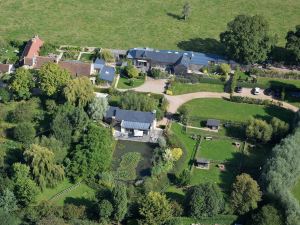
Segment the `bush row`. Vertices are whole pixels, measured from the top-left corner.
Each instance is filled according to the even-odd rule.
[[[193,83],[193,84],[197,83],[201,83],[218,84],[225,84],[223,83],[225,82],[220,79],[212,78],[205,76],[201,75],[197,75],[193,74],[192,75],[182,76],[176,76],[175,80],[176,82],[185,83]]]
[[[249,71],[250,74],[262,77],[276,78],[289,79],[295,79],[300,80],[300,73],[294,72],[287,72],[287,73],[276,71],[278,70],[266,70],[258,68],[251,68]]]
[[[231,95],[230,97],[230,101],[238,103],[256,104],[259,105],[273,105],[282,106],[282,103],[278,102],[274,102],[273,100],[263,99],[258,99],[249,97],[235,96]]]

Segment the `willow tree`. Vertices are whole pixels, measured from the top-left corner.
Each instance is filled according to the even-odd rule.
[[[24,151],[24,157],[31,170],[34,179],[40,188],[42,189],[46,187],[53,187],[57,185],[58,183],[64,179],[64,168],[60,165],[55,164],[55,161],[53,152],[48,149],[49,148],[38,146],[40,145],[32,144],[29,148]]]

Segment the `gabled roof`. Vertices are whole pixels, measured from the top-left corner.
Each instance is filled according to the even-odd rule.
[[[103,66],[103,68],[101,70],[99,74],[99,78],[102,80],[110,82],[114,82],[113,81],[115,77],[115,71],[114,67],[107,66]]]
[[[39,51],[44,42],[36,35],[30,40],[27,43],[22,54],[22,59],[26,57],[31,58],[39,55]]]
[[[40,69],[42,66],[43,65],[46,63],[52,62],[54,63],[56,62],[56,58],[50,57],[39,56],[34,58],[33,59],[34,65],[32,66],[36,69]]]
[[[125,121],[125,120],[121,122],[121,127],[128,129],[144,130],[149,130],[151,126],[151,123],[147,123],[137,122]]]
[[[215,119],[208,119],[206,125],[209,126],[216,127],[220,125],[220,121]]]
[[[97,69],[102,69],[104,67],[105,63],[105,61],[103,59],[97,58],[94,63],[94,68]]]
[[[135,49],[130,49],[127,54],[127,58],[132,59],[142,59],[149,60],[166,64],[181,65],[187,66],[192,65],[208,65],[208,63],[213,61],[218,63],[227,62],[227,60],[223,57],[217,55],[211,54],[202,53],[187,51],[162,50],[156,50],[148,48],[133,48]]]
[[[211,161],[201,158],[200,159],[196,159],[196,163],[203,164],[209,164],[210,162]]]
[[[107,110],[105,118],[109,118],[116,117],[114,118],[118,121],[140,122],[138,123],[148,123],[152,124],[155,119],[155,113],[151,112],[146,112],[130,110],[124,110],[117,107],[109,107],[108,112]]]
[[[91,69],[92,65],[89,63],[85,63],[78,61],[59,61],[58,64],[61,68],[65,69],[71,73],[71,75],[76,76],[90,76],[91,74]]]

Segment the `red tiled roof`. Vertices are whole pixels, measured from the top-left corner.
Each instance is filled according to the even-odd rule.
[[[9,72],[9,70],[11,65],[9,64],[1,64],[0,62],[0,73],[5,73]]]
[[[40,69],[42,65],[46,63],[51,62],[55,63],[56,61],[56,59],[52,57],[47,57],[39,56],[35,58],[35,63],[33,67],[36,69]]]
[[[29,57],[27,58],[31,58],[35,56],[38,56],[39,54],[40,47],[43,45],[43,42],[37,35],[30,40],[28,41],[22,54],[22,58]]]
[[[89,63],[84,63],[76,61],[59,61],[58,65],[62,68],[67,70],[68,71],[74,76],[87,76],[91,75],[91,64]]]

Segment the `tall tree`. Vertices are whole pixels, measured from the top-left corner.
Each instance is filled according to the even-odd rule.
[[[220,189],[216,184],[210,183],[206,183],[196,186],[192,187],[192,188],[189,192],[186,197],[187,209],[191,216],[198,218],[217,215],[219,213],[224,209],[224,201],[222,193]]]
[[[189,3],[190,2],[186,2],[183,7],[182,12],[184,20],[188,20],[187,19],[190,15],[191,11],[191,7]]]
[[[10,83],[9,87],[12,92],[14,97],[17,99],[27,99],[31,96],[31,92],[30,91],[33,87],[34,86],[33,77],[30,71],[23,68],[18,68],[15,73],[14,75],[13,73],[12,79]]]
[[[0,218],[1,224],[6,225],[17,225],[21,224],[21,221],[20,220],[16,215],[12,214],[11,213],[6,211],[2,208],[0,208]]]
[[[292,54],[292,58],[294,62],[299,64],[300,62],[300,25],[297,25],[296,27],[296,31],[289,31],[287,34],[286,38],[287,42],[286,45],[286,49],[288,49]]]
[[[69,72],[65,70],[60,68],[57,64],[53,63],[45,63],[41,68],[38,74],[40,89],[48,96],[52,96],[56,94],[59,94],[69,81],[70,81],[71,77]]]
[[[101,121],[103,118],[108,108],[108,102],[106,98],[101,98],[95,97],[92,101],[88,106],[88,113],[91,119],[98,121]]]
[[[254,139],[258,141],[262,141],[262,142],[266,143],[271,140],[272,135],[273,131],[272,126],[267,123],[266,121],[257,119],[251,118],[246,128],[246,137],[251,138],[249,139]]]
[[[124,218],[126,214],[127,210],[127,204],[128,202],[127,197],[127,193],[126,186],[120,183],[113,189],[112,195],[114,212],[114,218],[117,222],[121,222]]]
[[[281,212],[271,205],[265,205],[256,213],[252,216],[252,219],[249,225],[255,224],[256,225],[283,225],[283,221],[282,219]]]
[[[93,100],[94,96],[93,86],[90,80],[86,77],[80,77],[70,81],[67,85],[64,90],[64,95],[68,102],[72,104],[72,105],[84,107],[90,102]]]
[[[140,207],[139,212],[143,218],[144,224],[153,225],[161,225],[165,223],[167,221],[172,218],[172,209],[170,204],[165,195],[157,192],[152,192],[151,190],[145,198],[143,198]]]
[[[48,149],[35,144],[32,144],[29,148],[24,151],[24,157],[29,166],[30,166],[34,179],[41,189],[43,189],[46,187],[53,187],[57,185],[58,183],[64,179],[64,169],[61,165],[56,165],[54,161],[54,154]]]
[[[112,136],[110,130],[92,123],[87,127],[87,132],[83,135],[82,142],[77,145],[75,150],[72,154],[72,162],[68,172],[71,177],[75,180],[82,178],[88,177],[88,176],[92,177],[106,170],[110,167],[112,159],[113,149],[113,141]]]
[[[6,188],[0,196],[0,208],[1,208],[7,212],[13,212],[17,210],[18,208],[17,204],[17,200],[14,194],[14,193],[7,189]]]
[[[14,186],[14,193],[18,201],[21,206],[27,206],[32,203],[34,202],[36,197],[39,192],[38,187],[37,187],[35,182],[30,178],[30,169],[27,165],[19,163],[14,163],[13,166],[13,170],[14,176],[13,174]]]
[[[224,44],[227,53],[229,57],[237,61],[242,63],[249,64],[265,61],[267,58],[268,54],[271,50],[271,48],[275,43],[276,38],[269,35],[269,26],[266,20],[261,16],[253,16],[239,15],[232,21],[227,24],[227,30],[220,34],[220,39],[222,44]]]
[[[257,204],[261,199],[262,194],[258,185],[256,181],[252,179],[253,178],[249,175],[244,173],[245,174],[238,175],[234,184],[233,185],[231,196],[231,204],[236,213],[241,214],[248,212],[253,209],[257,208]]]
[[[289,124],[275,117],[273,117],[270,123],[271,127],[272,125],[273,134],[273,138],[277,140],[281,140],[282,138],[286,136],[289,130]]]
[[[14,138],[18,141],[22,142],[23,144],[27,145],[33,142],[34,138],[36,134],[35,128],[34,128],[33,124],[28,122],[23,122],[25,123],[20,123],[14,128],[13,132]]]

